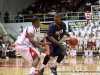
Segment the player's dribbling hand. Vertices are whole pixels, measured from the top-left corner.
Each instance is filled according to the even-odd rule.
[[[40,50],[40,51],[44,53],[46,50],[46,48],[45,47],[41,47]]]

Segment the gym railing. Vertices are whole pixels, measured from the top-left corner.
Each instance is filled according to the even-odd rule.
[[[35,14],[25,15],[21,15],[21,18],[20,15],[10,15],[10,18],[8,19],[4,19],[5,24],[6,23],[10,23],[8,22],[12,23],[23,22],[31,22],[31,18],[32,20],[33,16],[35,16],[39,17],[42,22],[49,21],[53,21],[53,15],[54,17],[53,13],[50,13],[46,14]],[[62,17],[62,20],[85,20],[86,19],[85,16],[85,12],[69,12],[65,13],[61,13]]]

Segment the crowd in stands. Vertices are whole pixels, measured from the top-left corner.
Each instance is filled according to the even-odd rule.
[[[49,1],[46,3],[39,2],[41,3],[38,2],[34,4],[29,5],[27,8],[23,8],[19,11],[18,12],[14,18],[14,21],[15,23],[20,22],[29,22],[32,20],[30,19],[34,17],[32,16],[38,16],[42,22],[43,20],[44,22],[44,17],[45,19],[45,21],[50,21],[54,19],[53,18],[54,14],[58,12],[61,13],[65,13],[64,16],[64,18],[68,20],[69,19],[68,16],[72,16],[71,12],[72,14],[72,12],[76,12],[86,0],[58,0],[62,2],[57,3],[56,2],[54,3],[50,2],[53,4],[48,3]],[[89,0],[91,1],[87,2],[85,8],[82,12],[91,11],[91,5],[95,5],[99,4],[99,1],[97,0]],[[4,19],[4,22],[7,23],[10,21],[9,17],[9,13],[10,12],[6,11]],[[79,16],[84,16],[84,13],[80,13]]]
[[[38,4],[34,4],[30,5],[26,8],[21,8],[23,9],[19,11],[17,15],[18,16],[15,16],[14,20],[15,18],[14,22],[22,22],[22,21],[26,22],[30,22],[31,18],[35,15],[38,16],[43,22],[44,15],[41,14],[45,14],[45,17],[47,21],[50,20],[52,20],[54,15],[56,12],[65,13],[65,14],[68,13],[67,15],[70,16],[72,15],[69,13],[67,12],[73,12],[78,11],[76,10],[81,7],[79,6],[86,0],[73,0],[71,1],[66,1],[62,3],[58,4],[53,4],[51,5],[47,3],[43,4],[41,2],[38,6]]]

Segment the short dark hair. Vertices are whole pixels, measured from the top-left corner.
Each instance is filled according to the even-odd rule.
[[[61,13],[57,13],[53,16],[60,16],[61,17],[62,16]]]
[[[32,23],[34,23],[38,20],[40,19],[36,16],[34,16],[32,20]]]

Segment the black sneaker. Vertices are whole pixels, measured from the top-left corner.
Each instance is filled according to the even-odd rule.
[[[43,75],[44,69],[43,67],[41,70],[40,68],[40,75]]]
[[[55,67],[51,66],[53,67],[50,67],[51,73],[54,73],[52,74],[57,75],[57,71],[56,70],[57,66]]]

